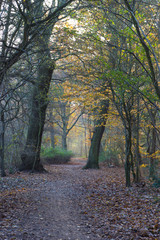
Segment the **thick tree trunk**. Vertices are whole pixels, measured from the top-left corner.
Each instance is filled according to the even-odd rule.
[[[101,112],[101,114],[100,119],[97,120],[95,126],[95,127],[91,141],[91,147],[90,145],[89,155],[87,163],[83,168],[84,169],[99,169],[99,159],[100,145],[101,141],[105,128],[106,119],[106,115],[108,111],[109,106],[109,102],[108,100],[101,102],[101,108],[100,106]]]
[[[55,68],[55,62],[51,58],[49,46],[50,38],[56,20],[55,18],[55,22],[53,22],[39,38],[35,40],[35,45],[38,50],[37,56],[38,60],[37,79],[33,89],[32,102],[31,112],[30,115],[29,124],[26,143],[23,153],[21,154],[22,164],[19,170],[30,170],[45,171],[40,161],[40,154],[42,138],[43,131],[45,120],[46,111],[48,103],[48,95],[50,84],[52,77],[53,71]],[[38,6],[39,6],[37,14],[37,17],[41,17],[43,14],[43,1],[41,1]]]
[[[22,162],[22,164],[20,168],[22,170],[36,170],[40,171],[44,170],[42,165],[40,162],[40,150],[42,138],[43,129],[44,127],[46,110],[48,102],[47,97],[54,67],[55,65],[51,62],[53,62],[50,57],[50,55],[47,56],[45,60],[43,58],[43,63],[40,64],[38,71],[37,83],[36,84],[33,91],[32,105],[29,123],[29,125],[26,144],[23,152],[21,156]]]
[[[92,168],[95,169],[99,169],[99,156],[100,148],[100,144],[105,128],[105,126],[97,126],[99,127],[95,127],[93,134],[93,136],[91,140],[91,147],[90,147],[88,160],[86,166],[85,165],[84,169]]]
[[[66,150],[67,150],[67,137],[66,132],[63,128],[62,139],[62,148]]]

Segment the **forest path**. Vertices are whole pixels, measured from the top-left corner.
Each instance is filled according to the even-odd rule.
[[[41,240],[84,240],[91,239],[89,240],[99,239],[98,236],[93,235],[89,228],[87,226],[84,215],[80,214],[81,210],[79,204],[79,199],[83,199],[83,192],[81,191],[82,185],[82,181],[86,176],[86,172],[81,169],[85,162],[84,160],[73,159],[70,164],[62,165],[54,165],[46,166],[49,173],[40,175],[41,174],[33,174],[28,178],[27,174],[20,175],[27,185],[25,188],[19,189],[19,195],[18,200],[21,199],[20,203],[16,207],[15,211],[12,211],[12,216],[8,217],[2,227],[4,229],[0,233],[0,239],[7,240],[16,239]],[[13,198],[18,196],[13,196]]]
[[[160,189],[152,187],[149,182],[144,185],[139,186],[133,185],[131,189],[125,187],[124,168],[108,168],[106,163],[101,164],[100,170],[82,170],[82,166],[86,165],[83,159],[73,159],[69,164],[61,165],[51,165],[45,166],[49,173],[41,174],[18,173],[4,178],[0,178],[0,240],[95,240],[107,240],[111,239],[118,240],[156,240],[160,239]]]

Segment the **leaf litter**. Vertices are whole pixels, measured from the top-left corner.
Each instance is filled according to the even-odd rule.
[[[107,168],[103,163],[100,170],[82,170],[82,166],[86,163],[80,160],[77,165],[76,159],[69,164],[63,165],[54,165],[46,166],[48,173],[44,174],[38,174],[18,173],[5,178],[0,178],[0,239],[4,240],[21,239],[41,239],[66,240],[87,239],[94,240],[103,239],[105,240],[110,239],[114,240],[118,239],[133,240],[139,239],[148,240],[160,240],[160,190],[152,187],[148,183],[144,186],[137,187],[136,185],[130,188],[125,188],[124,171],[122,168]]]

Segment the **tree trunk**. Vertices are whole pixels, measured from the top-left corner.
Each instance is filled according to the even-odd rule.
[[[62,138],[62,148],[66,150],[67,150],[67,135],[65,129],[63,129]],[[63,127],[64,127],[64,126],[63,125]]]
[[[40,162],[40,150],[42,138],[43,129],[44,127],[46,110],[48,102],[47,97],[54,67],[49,55],[47,56],[45,60],[43,58],[43,63],[41,63],[38,70],[38,74],[36,86],[34,87],[33,94],[31,112],[29,121],[29,125],[26,144],[23,152],[21,156],[22,162],[22,164],[20,168],[22,170],[37,170],[39,171],[44,170],[42,165]]]
[[[84,169],[99,169],[99,159],[100,145],[101,141],[105,128],[106,119],[106,115],[108,111],[109,106],[109,102],[108,100],[104,101],[106,100],[102,101],[100,109],[101,109],[101,115],[99,119],[97,120],[96,121],[94,130],[93,135],[91,140],[91,144],[89,152],[89,155],[87,163],[83,168]]]
[[[154,179],[156,174],[156,161],[155,157],[152,156],[152,153],[153,155],[156,151],[156,111],[154,112],[151,110],[150,112],[152,120],[152,126],[153,124],[151,131],[151,145],[149,153],[151,155],[150,158],[149,174],[149,177],[152,179]]]
[[[1,109],[0,115],[1,113],[0,119],[1,117],[0,122],[1,122],[0,127],[0,159],[1,173],[1,177],[5,177],[6,176],[4,164],[4,136],[5,130],[4,115],[4,111]]]
[[[30,170],[45,171],[40,161],[40,154],[42,138],[43,131],[45,120],[46,111],[48,103],[48,95],[50,84],[52,77],[53,71],[55,68],[55,63],[52,59],[50,53],[49,45],[50,39],[54,25],[57,20],[56,20],[44,31],[42,36],[35,40],[35,45],[38,50],[37,56],[38,60],[37,76],[37,80],[35,84],[33,89],[32,102],[31,111],[29,120],[29,124],[26,143],[23,153],[21,154],[22,164],[19,170]],[[43,16],[43,1],[41,1],[38,8],[37,17]]]
[[[61,103],[62,119],[62,125],[63,123],[62,130],[62,148],[66,150],[67,150],[67,138],[68,132],[67,128],[69,119],[69,115],[67,113],[67,109],[68,105],[67,107],[67,102],[63,102]]]
[[[140,182],[141,175],[140,168],[141,156],[139,148],[139,134],[140,118],[139,113],[140,107],[139,94],[137,97],[137,119],[135,128],[136,130],[136,134],[135,132],[136,138],[136,147],[135,151],[136,161],[136,171],[135,182],[138,183]]]
[[[95,169],[99,169],[99,156],[100,148],[100,144],[105,128],[105,126],[97,126],[99,127],[95,127],[93,134],[93,136],[91,140],[91,147],[90,147],[88,160],[86,166],[83,168],[87,169],[91,168]]]
[[[87,152],[87,131],[86,124],[84,118],[81,119],[83,119],[84,129],[84,139],[85,137],[84,151],[84,152],[86,159],[88,155]]]
[[[1,9],[1,5],[2,7],[3,0],[0,0],[0,11]]]
[[[126,147],[125,154],[125,171],[126,183],[126,187],[130,187],[131,185],[130,173],[131,167],[130,159],[131,155],[131,133],[130,129],[125,129],[126,133],[125,134],[125,138],[126,144],[125,142]]]

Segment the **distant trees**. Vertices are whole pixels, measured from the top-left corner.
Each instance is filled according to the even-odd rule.
[[[38,170],[43,169],[40,163],[39,155],[44,122],[45,118],[45,113],[47,105],[47,95],[53,70],[54,70],[55,64],[50,55],[50,51],[48,47],[54,24],[58,21],[58,16],[62,13],[63,9],[69,5],[74,0],[58,1],[52,1],[49,7],[44,0],[38,1],[23,1],[4,1],[1,3],[2,15],[1,14],[2,27],[1,31],[3,36],[0,44],[1,48],[0,77],[0,86],[5,81],[6,75],[13,65],[19,62],[24,55],[28,58],[32,59],[30,62],[32,68],[35,61],[32,55],[36,53],[38,61],[37,70],[37,76],[33,82],[30,78],[24,79],[34,84],[33,91],[31,114],[30,116],[28,134],[25,148],[22,155],[22,163],[21,169],[36,169]],[[41,53],[45,53],[43,58]]]
[[[24,135],[22,130],[21,128],[25,126],[25,122],[27,118],[26,111],[28,107],[26,100],[27,98],[24,85],[23,84],[23,89],[19,86],[18,90],[15,89],[15,85],[17,84],[18,77],[14,77],[14,83],[9,82],[5,84],[5,87],[2,92],[0,104],[1,110],[1,119],[0,124],[1,122],[0,135],[0,139],[1,145],[0,143],[1,155],[1,169],[3,173],[4,165],[4,159],[7,155],[8,161],[8,166],[10,169],[12,164],[11,160],[15,154],[12,150],[17,148],[15,147],[19,145],[19,151],[22,150],[20,146],[23,144],[21,140],[22,140]],[[21,131],[21,137],[20,135],[18,139],[19,131]],[[5,173],[0,174],[5,176]],[[18,162],[18,158],[17,156],[17,160]]]
[[[159,79],[160,75],[159,58],[159,6],[157,0],[144,2],[123,0],[124,1],[75,1],[71,0],[46,2],[45,0],[37,1],[0,1],[2,30],[0,71],[1,97],[0,112],[1,116],[0,141],[1,168],[4,175],[4,129],[6,116],[6,109],[16,101],[18,113],[22,111],[22,104],[17,105],[23,101],[16,94],[22,85],[31,89],[30,102],[24,106],[29,109],[26,122],[28,122],[27,139],[22,156],[22,169],[44,170],[40,160],[40,151],[47,107],[51,97],[49,90],[51,81],[62,89],[58,96],[58,90],[52,92],[54,96],[49,108],[49,117],[54,124],[59,127],[62,138],[62,148],[67,148],[67,136],[81,117],[82,113],[89,114],[95,123],[95,127],[91,135],[92,140],[86,168],[98,167],[100,144],[108,116],[117,115],[123,125],[124,135],[122,141],[123,147],[125,137],[125,160],[126,186],[131,186],[131,172],[135,182],[139,182],[141,178],[140,164],[144,161],[149,167],[149,175],[153,180],[156,175],[156,164],[160,146],[158,134],[159,130],[159,102],[160,98]],[[52,73],[57,68],[68,76],[65,83],[63,74],[58,75],[59,81],[57,85]],[[14,92],[16,99],[8,101],[6,95]],[[52,127],[51,139],[54,147],[54,131]],[[62,20],[68,17],[67,24]],[[114,112],[110,111],[109,102]],[[115,124],[110,121],[111,126]]]
[[[159,31],[156,24],[159,20],[158,15],[158,6],[156,1],[153,3],[139,3],[134,0],[131,4],[127,1],[118,2],[114,1],[110,3],[103,1],[90,1],[90,9],[87,11],[83,10],[77,15],[77,19],[81,25],[81,33],[77,31],[68,31],[74,38],[72,50],[76,48],[75,53],[78,54],[79,60],[75,61],[72,70],[75,73],[78,69],[77,79],[81,80],[77,89],[81,89],[80,85],[84,85],[84,89],[81,93],[86,100],[92,88],[97,90],[93,93],[99,93],[99,100],[109,97],[110,101],[114,102],[123,123],[126,141],[126,152],[125,150],[126,160],[125,166],[126,174],[126,185],[131,186],[130,175],[131,171],[133,174],[134,181],[138,182],[141,180],[140,173],[141,156],[140,151],[140,145],[147,141],[141,138],[141,127],[140,114],[141,110],[140,105],[146,100],[150,106],[157,108],[159,93],[159,88],[157,79],[159,78],[158,51],[157,53]],[[152,80],[152,89],[155,88],[158,99],[154,94],[149,94],[147,85],[151,86]],[[105,79],[104,85],[108,85],[106,94],[103,90],[101,79]],[[146,20],[145,25],[144,22],[148,15],[150,21]],[[83,16],[84,12],[86,15],[85,22]],[[152,28],[151,22],[154,23],[154,27]],[[154,139],[154,145],[157,143]],[[149,113],[148,117],[152,116]],[[97,155],[94,149],[94,154]]]
[[[52,84],[50,91],[50,95],[49,114],[48,118],[56,125],[59,130],[59,135],[61,135],[62,143],[62,148],[66,150],[67,150],[67,137],[70,132],[76,124],[81,116],[82,116],[84,112],[83,109],[80,104],[76,103],[73,102],[68,99],[67,92],[70,92],[69,91],[66,81],[67,83],[67,74],[64,73],[66,72],[60,71],[56,71],[53,76],[62,81],[63,82],[59,83]]]

